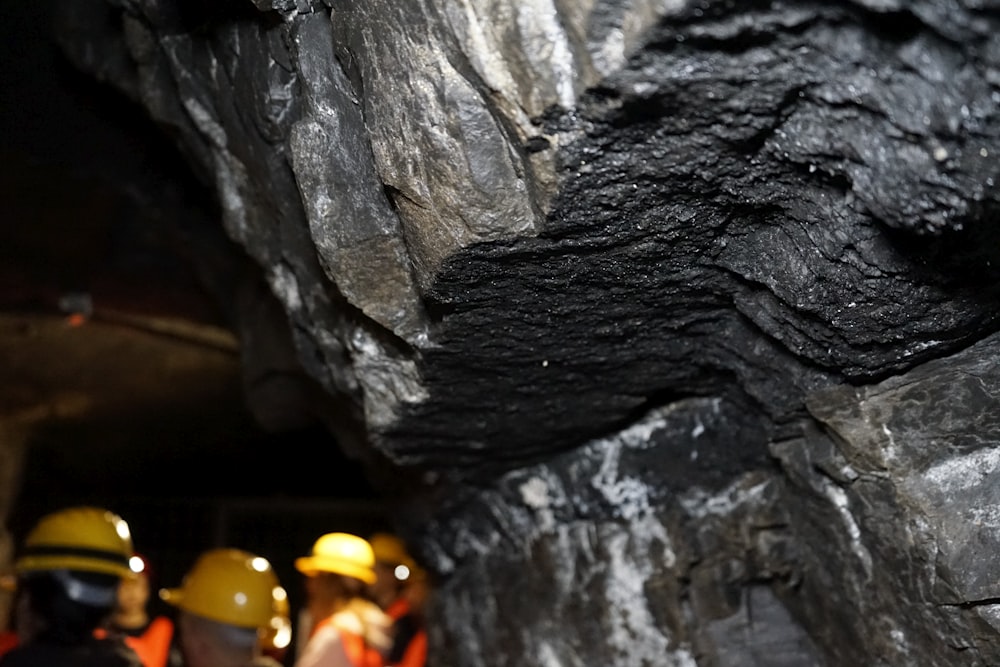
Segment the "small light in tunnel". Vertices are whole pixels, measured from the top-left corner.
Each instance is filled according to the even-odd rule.
[[[410,569],[405,565],[400,564],[396,566],[394,570],[394,574],[395,578],[399,581],[405,581],[409,578],[410,574]]]
[[[66,323],[72,327],[78,327],[84,324],[93,314],[93,302],[90,294],[83,292],[70,292],[60,296],[58,303],[59,310],[66,314]]]

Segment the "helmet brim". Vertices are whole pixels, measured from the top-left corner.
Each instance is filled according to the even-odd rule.
[[[359,580],[367,584],[373,584],[378,579],[374,571],[339,559],[321,556],[307,556],[296,559],[294,565],[299,572],[307,576],[312,576],[322,573],[328,573],[351,577]]]

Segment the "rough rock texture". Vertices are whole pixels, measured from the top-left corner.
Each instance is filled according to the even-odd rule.
[[[358,457],[425,473],[401,522],[441,578],[433,640],[436,663],[462,665],[984,665],[997,663],[996,469],[997,348],[1000,296],[996,182],[1000,172],[1000,4],[985,0],[795,2],[682,0],[241,1],[73,0],[62,15],[63,44],[78,65],[125,91],[172,135],[219,198],[223,228],[254,258],[284,314],[241,318],[241,337],[288,322],[298,363],[363,437],[342,441]]]

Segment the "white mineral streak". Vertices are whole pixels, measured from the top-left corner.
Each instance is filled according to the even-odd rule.
[[[248,248],[251,241],[247,216],[247,209],[243,195],[247,188],[248,179],[244,165],[228,151],[223,149],[212,149],[216,179],[216,184],[222,209],[222,221],[227,232],[231,238]]]
[[[562,561],[563,567],[555,568],[553,574],[556,593],[560,598],[571,597],[577,594],[580,579],[576,566],[579,561],[590,563],[594,558],[594,554],[590,548],[591,542],[588,538],[588,532],[593,526],[591,525],[569,525],[554,531],[554,551],[563,556]]]
[[[191,97],[184,97],[182,101],[184,107],[192,121],[199,130],[212,144],[215,148],[225,148],[227,144],[227,137],[223,128],[211,115],[199,101]]]
[[[537,116],[550,106],[557,104],[569,109],[575,107],[577,94],[622,67],[633,49],[639,45],[645,33],[665,16],[678,12],[686,6],[688,0],[636,0],[626,4],[617,17],[617,24],[592,42],[586,34],[597,13],[607,14],[617,10],[601,2],[559,3],[552,0],[465,0],[460,3],[445,3],[445,8],[452,20],[452,27],[471,65],[489,87],[512,104],[504,105],[507,110],[522,109],[527,117],[513,118],[521,127],[528,116]],[[573,40],[581,38],[587,43],[574,46]]]
[[[545,480],[539,477],[533,477],[521,485],[519,490],[524,504],[534,510],[539,530],[546,531],[552,530],[555,525],[554,515],[550,506],[548,491],[548,486]]]
[[[632,520],[649,512],[651,508],[649,486],[637,478],[619,476],[618,464],[621,450],[623,445],[620,441],[612,440],[607,443],[604,452],[605,456],[602,462],[600,470],[590,483],[602,494],[610,505],[615,508],[617,514],[627,520]]]
[[[995,483],[1000,465],[1000,447],[978,449],[970,453],[945,460],[927,469],[923,476],[925,481],[934,485],[947,494],[951,494],[972,489],[987,483]]]
[[[871,578],[873,571],[872,558],[868,550],[864,545],[861,539],[861,529],[851,511],[849,501],[845,490],[825,477],[820,479],[824,494],[831,502],[841,518],[850,540],[851,547],[861,564],[867,577]]]
[[[631,477],[622,477],[619,472],[619,462],[623,448],[643,449],[651,446],[653,433],[666,427],[666,420],[663,416],[664,412],[657,412],[610,438],[595,441],[588,446],[595,451],[599,451],[603,457],[599,471],[591,480],[591,485],[602,494],[609,504],[614,507],[622,518],[629,520],[634,519],[651,511],[650,490],[647,484],[641,480]]]
[[[293,313],[301,309],[303,304],[297,281],[292,271],[286,265],[280,264],[273,267],[269,273],[267,279],[272,292],[284,306],[287,312]]]
[[[688,646],[679,644],[670,637],[668,629],[659,624],[647,605],[646,582],[672,568],[676,561],[666,529],[654,515],[648,515],[638,520],[622,524],[596,524],[582,522],[559,525],[542,541],[562,565],[553,572],[556,594],[550,603],[554,604],[553,619],[564,603],[572,606],[583,605],[591,609],[605,636],[607,645],[615,657],[615,664],[686,667],[693,664]],[[554,635],[540,628],[525,636],[526,643],[534,644],[534,654],[544,657],[543,665],[583,666],[587,664],[565,640],[558,620],[554,620],[551,629]],[[583,581],[590,581],[589,593],[580,589]],[[598,582],[602,584],[602,593],[591,587]]]
[[[764,480],[748,488],[744,486],[744,478],[739,478],[726,488],[714,495],[698,487],[693,487],[685,492],[679,499],[680,504],[688,515],[697,519],[713,516],[719,516],[723,517],[731,515],[741,506],[761,504],[764,492],[771,483],[771,480]]]
[[[886,437],[886,442],[883,448],[885,462],[888,464],[894,462],[897,457],[897,446],[894,437],[894,435],[886,424],[883,424],[881,428]]]
[[[552,79],[557,103],[568,109],[574,107],[576,96],[576,67],[568,38],[560,20],[558,12],[552,0],[523,0],[514,4],[518,31],[523,37],[525,52],[531,54],[542,54]]]
[[[449,5],[446,10],[451,18],[453,30],[470,64],[476,73],[499,100],[502,109],[520,129],[523,138],[533,133],[531,117],[539,115],[550,105],[559,103],[570,109],[575,104],[577,72],[568,38],[559,20],[558,12],[551,0],[527,0],[513,4],[506,0],[467,0]],[[518,85],[518,77],[526,76],[530,81],[530,85]],[[521,41],[511,44],[511,35],[515,35]]]
[[[599,76],[606,77],[622,67],[631,53],[641,42],[646,32],[663,18],[681,11],[688,4],[688,0],[634,0],[624,4],[624,10],[617,27],[609,31],[602,41],[588,45],[594,69]]]
[[[603,536],[607,571],[605,595],[607,605],[608,643],[621,657],[620,663],[632,665],[684,664],[682,656],[673,661],[670,639],[652,616],[646,603],[645,581],[677,563],[670,536],[651,505],[649,487],[640,480],[619,475],[619,462],[622,449],[648,447],[654,433],[665,426],[665,419],[658,414],[636,424],[613,438],[593,443],[603,455],[600,469],[590,482],[627,522],[619,532]],[[687,655],[684,650],[678,656]]]
[[[672,660],[671,667],[700,667],[693,653],[689,649],[683,648],[670,652],[672,653],[667,657]]]
[[[666,415],[674,410],[675,404],[661,410],[655,411],[645,418],[617,434],[614,439],[620,441],[624,446],[635,449],[645,449],[651,446],[653,435],[666,427],[667,423]]]
[[[979,529],[987,528],[992,529],[1000,528],[1000,507],[996,504],[992,504],[982,507],[970,507],[965,509],[962,514],[967,517],[972,527]]]
[[[990,604],[988,605],[980,605],[975,608],[978,615],[1000,633],[1000,604]]]
[[[223,223],[232,238],[246,246],[248,241],[247,211],[243,195],[246,188],[247,179],[245,167],[231,153],[227,148],[228,139],[224,129],[201,103],[192,97],[186,95],[182,100],[183,105],[196,128],[208,140],[213,159],[218,193],[223,212]]]
[[[538,667],[563,667],[566,663],[560,660],[555,649],[546,641],[543,640],[537,643],[536,655],[538,659]]]
[[[671,660],[671,641],[648,609],[645,584],[654,574],[663,572],[664,563],[641,557],[649,553],[653,541],[669,544],[669,538],[663,525],[651,515],[629,525],[621,532],[604,536],[607,559],[604,597],[606,602],[607,643],[620,658],[619,665],[638,665],[683,664]]]
[[[461,559],[481,563],[484,577],[507,541],[517,540],[525,558],[536,558],[544,552],[544,560],[561,564],[550,573],[551,588],[549,594],[538,599],[539,618],[552,618],[551,623],[541,622],[522,634],[519,640],[542,667],[583,667],[590,663],[566,637],[562,610],[584,608],[599,627],[614,664],[659,667],[697,667],[691,648],[673,637],[673,631],[652,613],[647,592],[648,581],[672,575],[678,559],[667,527],[652,506],[645,485],[638,480],[620,477],[619,456],[627,449],[649,447],[656,432],[666,426],[666,408],[613,437],[589,443],[590,455],[600,456],[599,469],[590,482],[619,512],[618,519],[601,521],[584,520],[558,521],[554,511],[571,507],[575,494],[564,487],[564,480],[541,466],[513,474],[514,503],[504,502],[502,494],[487,500],[499,529],[490,531],[468,531],[461,536]],[[467,623],[487,629],[496,608],[474,609],[474,601],[463,599],[457,613],[468,612]],[[490,646],[474,646],[464,656],[471,661]]]
[[[886,622],[890,624],[891,628],[889,634],[892,640],[892,644],[902,656],[909,656],[911,652],[911,646],[904,631],[897,625],[894,619],[890,618],[886,618]],[[908,660],[906,664],[910,664]]]
[[[377,427],[387,426],[393,422],[404,404],[414,404],[426,400],[427,394],[414,361],[391,356],[373,335],[358,327],[351,335],[350,346],[353,357],[353,364],[362,383],[366,422]]]

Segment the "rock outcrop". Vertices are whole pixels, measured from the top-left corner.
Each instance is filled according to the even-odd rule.
[[[325,395],[307,409],[338,413],[339,443],[382,472],[416,473],[400,521],[440,580],[433,645],[436,663],[459,665],[985,665],[1000,662],[997,545],[998,512],[1000,268],[997,180],[1000,172],[1000,4],[957,0],[732,3],[712,0],[464,1],[229,0],[208,5],[178,0],[73,0],[61,13],[62,44],[77,64],[139,102],[189,157],[192,168],[217,195],[222,226],[256,263],[279,308],[234,309],[243,340],[288,329],[287,352]],[[288,369],[288,354],[244,355],[248,370],[270,358]]]

